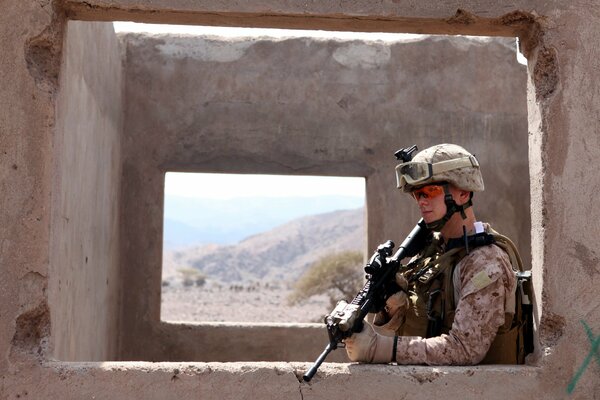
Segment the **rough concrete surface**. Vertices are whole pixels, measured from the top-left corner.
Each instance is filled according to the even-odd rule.
[[[52,314],[53,344],[54,357],[63,360],[82,360],[97,361],[116,358],[119,278],[118,272],[119,248],[119,203],[121,166],[122,92],[122,69],[119,45],[111,24],[70,22],[66,29],[60,85],[56,108],[57,112],[56,133],[54,137],[55,169],[51,233],[49,302],[58,306]]]
[[[164,171],[178,171],[359,176],[366,177],[369,252],[388,238],[401,241],[419,219],[414,202],[395,188],[393,151],[416,142],[422,148],[441,142],[457,142],[469,148],[481,161],[488,190],[475,198],[481,220],[496,221],[496,228],[514,238],[521,245],[524,256],[529,259],[529,218],[526,122],[526,69],[516,61],[514,39],[493,39],[430,37],[394,43],[306,39],[227,39],[211,37],[125,35],[122,39],[126,50],[123,202],[124,211],[121,236],[128,247],[122,250],[123,282],[128,282],[123,297],[121,357],[135,360],[153,348],[151,359],[169,359],[190,349],[174,351],[181,339],[175,334],[153,338],[159,314],[160,260],[160,237],[162,230],[162,189]],[[221,360],[236,360],[236,349],[209,352]],[[162,354],[156,343],[168,344],[170,355]],[[140,310],[147,310],[148,318],[132,318]],[[147,332],[142,339],[131,332]],[[264,360],[264,354],[256,354],[257,360]]]
[[[540,0],[501,3],[485,0],[434,2],[356,0],[340,3],[266,0],[262,2],[110,1],[87,0],[0,2],[0,398],[349,398],[390,396],[418,399],[444,395],[446,398],[531,398],[598,399],[598,338],[600,334],[600,305],[596,289],[600,279],[598,242],[600,209],[594,200],[600,186],[597,171],[600,146],[596,132],[599,120],[600,43],[596,26],[600,23],[597,4]],[[167,136],[178,140],[164,148],[140,135],[141,130],[124,131],[120,140],[122,179],[119,189],[115,188],[118,172],[90,174],[92,181],[82,186],[82,192],[96,186],[111,192],[97,198],[98,204],[112,210],[118,200],[118,234],[112,230],[116,223],[107,221],[93,234],[85,226],[83,217],[75,229],[56,226],[56,205],[62,206],[67,192],[71,200],[90,199],[58,182],[65,174],[77,174],[61,169],[64,148],[55,146],[62,133],[66,19],[194,22],[245,26],[348,28],[448,34],[517,35],[523,38],[527,55],[527,129],[531,194],[531,250],[537,302],[539,352],[523,367],[434,367],[365,366],[345,363],[327,363],[311,384],[299,383],[298,377],[309,364],[300,362],[72,363],[52,360],[57,349],[65,359],[110,357],[111,341],[116,340],[117,357],[126,358],[127,351],[139,358],[164,360],[171,347],[181,352],[183,343],[201,342],[205,350],[213,346],[230,358],[235,352],[256,360],[263,350],[271,360],[278,358],[272,347],[266,347],[265,337],[297,354],[283,354],[284,362],[318,347],[317,326],[167,326],[159,323],[160,270],[150,264],[147,274],[135,276],[148,260],[160,260],[161,224],[156,216],[144,225],[144,218],[148,216],[137,209],[161,210],[162,174],[168,167],[178,169],[170,157],[179,158],[190,170],[211,165],[215,169],[243,167],[280,173],[307,167],[309,172],[371,176],[370,185],[380,188],[389,186],[379,173],[384,167],[372,160],[383,146],[358,120],[334,119],[345,128],[355,123],[365,162],[357,162],[356,153],[337,151],[330,142],[343,144],[345,137],[333,129],[305,138],[319,144],[324,155],[294,152],[295,135],[289,142],[246,132],[245,144],[253,144],[254,152],[246,155],[239,150],[211,164],[205,160],[190,166],[208,148],[227,147],[228,132],[209,117],[235,110],[232,120],[245,119],[243,104],[222,105],[202,116],[207,125],[195,120],[175,120],[181,126],[188,123],[188,135],[181,128],[162,126]],[[360,81],[350,70],[359,69],[381,75],[388,52],[381,48],[345,49],[333,54],[342,44],[313,44],[332,54],[329,64],[345,62],[347,84]],[[76,243],[98,243],[93,254],[107,250],[105,272],[86,270],[84,259],[70,265],[56,265],[84,253],[52,235],[82,232]],[[382,226],[382,234],[389,235],[392,228],[382,223],[391,198],[386,192],[368,194],[370,226]],[[61,351],[59,344],[70,339],[57,336],[68,333],[86,332],[97,317],[99,326],[117,328],[117,339],[104,335],[82,338],[72,351]],[[65,302],[56,295],[61,272],[87,289]],[[289,158],[284,166],[276,166],[259,150],[279,145]],[[95,134],[85,142],[105,150],[117,142],[118,128],[99,130],[113,136],[105,142]],[[268,45],[258,43],[228,53],[259,58]],[[99,277],[118,275],[118,288],[102,289],[92,283]],[[120,247],[114,251],[110,244],[114,236],[99,241],[90,241],[99,231],[119,235]],[[90,160],[80,159],[74,168],[97,168],[103,158],[96,152]],[[134,106],[131,87],[125,88],[124,127]],[[447,120],[455,128],[470,120],[458,117],[459,110],[448,108]],[[335,96],[347,110],[363,98],[360,92],[344,99]],[[222,93],[233,92],[243,76],[223,81]],[[318,115],[320,110],[298,104],[292,111]],[[108,340],[95,355],[87,351],[102,336]],[[117,322],[107,317],[116,298],[120,310]],[[415,103],[407,114],[421,116],[427,127],[426,113],[419,114]],[[263,111],[266,117],[283,111],[271,105]],[[180,81],[179,86],[202,87],[196,80]],[[398,132],[398,126],[380,127],[374,132]],[[82,305],[71,317],[64,304]],[[89,303],[95,315],[79,319]],[[310,161],[337,160],[335,168]],[[55,245],[74,256],[57,257]],[[203,125],[220,134],[201,136]],[[152,98],[154,80],[146,80],[149,97]],[[251,64],[247,76],[261,77]],[[360,67],[354,55],[367,53]],[[171,112],[192,103],[171,104]],[[164,62],[173,66],[184,61],[174,58]],[[460,96],[449,105],[465,106]],[[374,92],[386,90],[374,84],[367,87]],[[161,115],[147,115],[148,119],[161,122]],[[481,155],[486,146],[472,142]],[[156,81],[168,82],[166,71]],[[159,338],[164,348],[151,348]],[[202,356],[202,346],[189,347]],[[212,63],[201,58],[190,64]],[[51,327],[51,323],[72,325]],[[289,42],[300,48],[301,41]]]
[[[2,297],[0,304],[0,369],[4,374],[10,363],[8,354],[18,352],[20,347],[12,346],[13,337],[30,323],[38,326],[35,331],[42,332],[47,330],[47,287],[48,243],[50,220],[49,208],[52,173],[50,166],[52,155],[51,139],[54,123],[53,88],[33,78],[32,64],[26,60],[30,40],[40,36],[51,21],[52,12],[44,11],[38,4],[3,2],[0,18],[0,41],[3,51],[3,56],[0,62],[0,73],[3,89],[0,94],[0,211],[0,263],[1,273],[0,290]],[[16,25],[15,20],[24,22]]]

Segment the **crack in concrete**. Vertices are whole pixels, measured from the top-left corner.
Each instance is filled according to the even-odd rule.
[[[299,384],[299,391],[301,400],[305,399],[304,398],[302,388],[302,384]]]

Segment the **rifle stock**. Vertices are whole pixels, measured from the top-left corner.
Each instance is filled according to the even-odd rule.
[[[325,317],[324,321],[328,332],[329,342],[323,351],[311,367],[303,376],[304,381],[309,382],[313,377],[330,352],[336,349],[343,341],[354,333],[362,331],[364,319],[368,313],[381,311],[385,305],[387,298],[398,290],[395,281],[395,275],[401,266],[400,262],[403,258],[415,256],[424,246],[431,234],[422,218],[402,243],[395,254],[391,256],[395,244],[390,240],[379,246],[365,267],[367,282],[350,303],[343,300],[339,301],[333,311]]]

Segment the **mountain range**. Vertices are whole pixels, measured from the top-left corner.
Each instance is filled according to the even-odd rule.
[[[290,282],[298,279],[307,268],[321,257],[325,255],[347,250],[363,251],[365,246],[364,207],[348,210],[341,210],[298,218],[261,233],[250,236],[234,244],[219,244],[201,245],[173,250],[165,249],[163,260],[163,280],[173,280],[177,275],[179,269],[193,268],[205,274],[207,278],[227,283],[260,281],[265,282]]]
[[[229,199],[193,198],[167,195],[165,199],[164,214],[164,238],[163,242],[165,250],[210,244],[234,244],[250,236],[267,231],[292,220],[303,216],[320,214],[336,210],[355,209],[364,205],[364,197],[342,196],[296,197],[245,197]]]

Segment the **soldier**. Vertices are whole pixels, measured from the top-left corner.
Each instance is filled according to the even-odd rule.
[[[402,290],[389,298],[386,303],[386,310],[371,317],[372,324],[365,324],[363,330],[345,340],[349,360],[370,363],[384,363],[442,365],[474,365],[483,361],[487,363],[518,363],[518,328],[513,325],[516,281],[509,254],[498,245],[498,237],[513,243],[492,230],[488,224],[477,221],[472,204],[473,192],[485,190],[478,160],[462,147],[451,144],[440,144],[421,151],[412,161],[399,164],[396,168],[398,188],[411,194],[416,201],[427,227],[434,232],[432,241],[397,274],[396,280]]]

